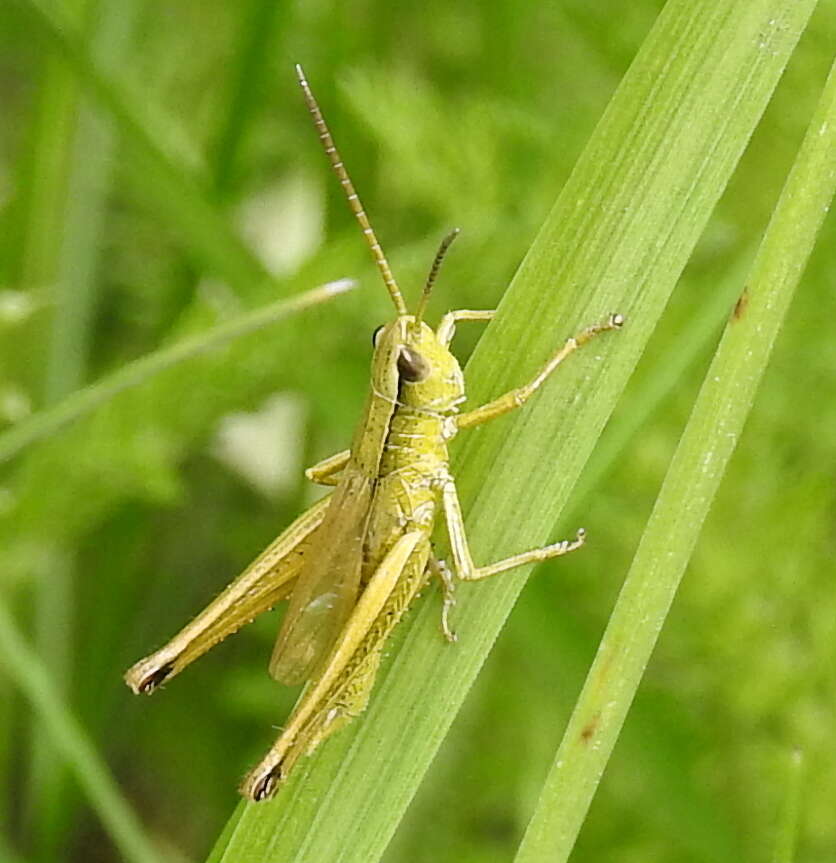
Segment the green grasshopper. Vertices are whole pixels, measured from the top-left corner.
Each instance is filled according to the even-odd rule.
[[[244,572],[164,647],[134,665],[124,677],[134,693],[151,693],[226,636],[286,598],[290,600],[270,663],[270,675],[284,684],[308,683],[272,749],[242,782],[241,793],[255,802],[272,796],[302,755],[310,753],[326,738],[365,709],[386,641],[417,595],[433,576],[440,581],[443,597],[441,625],[447,640],[456,640],[449,624],[455,580],[474,581],[523,565],[563,555],[583,545],[584,534],[484,566],[475,565],[468,544],[454,478],[449,471],[447,444],[458,432],[500,416],[524,404],[568,355],[599,333],[621,327],[624,318],[616,314],[568,339],[530,382],[470,411],[458,412],[465,395],[463,372],[449,348],[458,321],[490,321],[494,311],[457,310],[445,314],[434,332],[422,319],[443,257],[458,231],[445,237],[434,260],[415,314],[411,316],[300,66],[296,73],[320,140],[366,238],[396,310],[396,318],[375,332],[370,395],[351,447],[305,471],[309,480],[335,489],[292,523]],[[438,514],[443,515],[451,545],[452,571],[434,555],[430,537]]]

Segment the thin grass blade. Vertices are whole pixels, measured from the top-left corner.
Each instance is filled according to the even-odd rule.
[[[283,299],[241,315],[206,332],[151,353],[121,367],[111,375],[72,394],[54,406],[31,416],[0,436],[0,463],[10,460],[31,444],[53,434],[68,423],[88,414],[117,394],[146,382],[159,373],[194,356],[198,356],[340,294],[354,287],[355,281],[343,278],[294,297]]]
[[[749,412],[775,340],[836,188],[836,70],[834,66],[747,280],[747,285],[737,302],[671,464],[650,519],[517,856],[517,863],[568,860],[604,769],[612,751],[707,514]]]
[[[32,705],[49,736],[55,749],[72,769],[83,791],[106,831],[129,863],[164,863],[165,859],[143,832],[140,822],[123,797],[111,774],[82,728],[58,694],[44,666],[26,643],[6,606],[0,603],[0,655],[4,669]]]

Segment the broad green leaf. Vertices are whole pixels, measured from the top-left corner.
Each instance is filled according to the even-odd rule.
[[[623,333],[602,339],[573,359],[537,400],[517,415],[471,433],[457,446],[454,462],[472,546],[480,563],[544,542],[746,144],[812,10],[812,0],[790,7],[776,0],[726,4],[672,0],[664,10],[606,112],[500,306],[500,313],[480,343],[468,367],[471,402],[478,403],[521,382],[574,330],[617,309],[629,321]],[[398,633],[367,712],[347,730],[332,738],[298,772],[273,802],[242,806],[209,859],[215,863],[263,863],[311,860],[372,861],[379,858],[525,580],[522,573],[461,589],[456,621],[460,643],[454,648],[444,645],[438,635],[438,602],[422,601]]]

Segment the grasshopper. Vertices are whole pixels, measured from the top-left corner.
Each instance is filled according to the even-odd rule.
[[[124,676],[133,692],[150,694],[212,646],[282,600],[290,598],[269,667],[272,677],[287,685],[308,681],[282,732],[264,758],[243,780],[240,793],[255,802],[272,796],[302,755],[311,753],[325,739],[365,709],[386,641],[417,595],[433,577],[440,582],[443,598],[440,627],[449,641],[456,640],[449,624],[455,580],[476,581],[517,567],[566,554],[584,544],[583,529],[574,538],[518,554],[486,566],[475,565],[469,547],[454,479],[449,471],[447,443],[458,433],[500,416],[524,404],[571,353],[599,333],[620,328],[624,319],[618,313],[568,339],[528,383],[470,411],[459,412],[465,397],[463,372],[449,348],[458,321],[490,321],[494,311],[458,310],[444,314],[435,332],[422,319],[443,257],[458,231],[445,237],[435,257],[414,316],[410,315],[386,258],[341,159],[301,67],[295,67],[303,95],[326,154],[359,223],[396,310],[396,318],[375,332],[370,395],[351,447],[306,470],[308,479],[334,489],[293,522],[244,572],[164,647],[134,665]],[[435,556],[430,540],[437,516],[443,516],[450,542],[452,568]]]

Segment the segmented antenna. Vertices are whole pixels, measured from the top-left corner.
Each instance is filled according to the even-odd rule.
[[[378,268],[400,316],[407,314],[407,308],[389,265],[354,187],[341,159],[317,102],[306,79],[301,65],[296,64],[296,73],[303,92],[306,104],[313,118],[314,124],[327,156],[346,194],[349,205],[360,225]]]
[[[425,284],[416,312],[414,321],[415,327],[419,326],[425,313],[430,294],[435,282],[442,262],[450,246],[460,232],[460,228],[455,228],[448,234],[443,239],[436,254]]]

